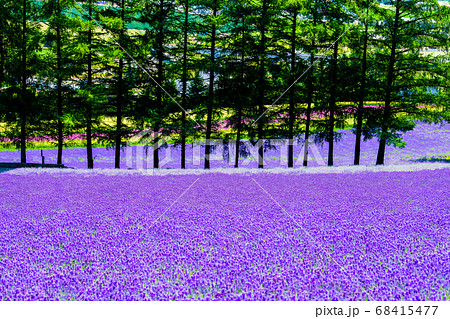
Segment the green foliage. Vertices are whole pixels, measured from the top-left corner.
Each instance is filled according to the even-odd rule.
[[[264,124],[264,137],[286,137],[289,129],[287,113],[292,100],[295,105],[295,136],[303,133],[307,102],[311,102],[313,114],[319,112],[326,118],[312,121],[311,129],[319,140],[325,141],[331,124],[336,128],[344,127],[349,116],[353,116],[361,96],[362,61],[364,37],[368,34],[366,84],[363,100],[378,101],[379,108],[364,108],[362,133],[364,138],[385,139],[387,144],[402,147],[401,135],[413,128],[416,118],[435,124],[450,119],[449,8],[440,5],[434,0],[395,0],[390,7],[371,0],[346,1],[308,0],[217,1],[125,0],[114,0],[107,6],[88,1],[63,0],[42,2],[3,0],[0,6],[0,120],[7,124],[1,137],[11,137],[18,146],[22,120],[21,113],[26,112],[27,135],[56,135],[58,118],[63,122],[65,134],[83,131],[87,125],[88,105],[91,109],[92,135],[107,136],[103,142],[111,144],[116,134],[125,136],[135,129],[161,127],[167,128],[165,134],[181,133],[181,102],[192,114],[182,131],[189,135],[204,136],[209,103],[213,103],[212,124],[224,118],[230,121],[230,127],[236,129],[238,122],[244,136],[257,137],[257,124]],[[184,31],[187,27],[188,40],[187,61],[187,96],[183,101],[181,89],[183,69]],[[119,95],[122,103],[123,126],[117,134],[115,122],[100,119],[116,117]],[[63,115],[57,115],[58,79],[61,83]],[[22,42],[22,15],[24,2],[26,6],[25,48]],[[214,63],[211,58],[212,25],[216,28]],[[216,81],[211,94],[208,90],[208,75],[213,70]],[[335,106],[335,119],[332,124],[328,118],[331,104]],[[256,119],[264,112],[264,116],[254,126],[242,119]],[[92,78],[89,86],[87,76],[88,61],[92,65]],[[185,26],[184,7],[189,6],[188,24]],[[22,68],[22,54],[26,50],[27,68]],[[333,44],[338,41],[337,59],[333,58]],[[417,108],[419,104],[436,105],[428,108]],[[27,80],[26,91],[22,89],[24,75]],[[386,99],[390,102],[387,112],[385,106]],[[234,138],[234,130],[226,138]]]

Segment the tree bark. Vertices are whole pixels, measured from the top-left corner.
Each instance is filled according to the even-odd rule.
[[[210,68],[209,91],[207,118],[206,142],[205,145],[205,159],[204,168],[209,170],[210,166],[211,140],[210,142],[212,127],[212,111],[214,103],[214,88],[215,66],[215,57],[216,35],[216,27],[215,23],[212,24],[211,39],[211,48],[210,61],[211,65]],[[217,9],[215,5],[213,11],[213,17],[216,17],[217,13]]]
[[[154,168],[159,168],[159,141],[160,119],[160,115],[162,111],[162,86],[164,81],[163,76],[164,76],[163,71],[163,58],[164,60],[163,53],[163,42],[164,32],[163,25],[164,15],[163,17],[164,9],[164,0],[160,0],[159,5],[159,14],[158,37],[158,74],[158,80],[159,84],[157,87],[157,118],[154,127],[153,153],[153,164]]]
[[[309,136],[310,136],[311,111],[314,92],[314,71],[315,49],[315,32],[313,36],[310,55],[310,61],[311,69],[309,78],[308,83],[307,104],[306,121],[305,136],[304,151],[303,166],[307,168],[308,162]],[[313,26],[315,29],[317,21],[316,11],[313,11]]]
[[[184,28],[183,33],[184,31],[183,52],[183,63],[182,86],[182,115],[181,138],[181,168],[184,169],[186,168],[186,113],[187,105],[186,101],[187,87],[187,60],[188,38],[188,24],[189,4],[189,0],[185,0],[185,13]]]
[[[2,86],[2,85],[5,80],[5,51],[4,38],[3,29],[0,29],[0,86]],[[0,21],[0,22],[2,25],[6,22],[3,21]]]
[[[242,117],[242,112],[243,104],[244,100],[241,93],[238,103],[237,124],[237,130],[235,150],[235,160],[234,167],[237,168],[239,167],[239,158],[241,137]],[[241,60],[241,83],[244,83],[245,67],[245,18],[243,15],[242,20],[242,34],[241,53],[242,51]]]
[[[335,118],[336,96],[337,74],[337,65],[338,45],[338,41],[335,41],[334,46],[333,53],[333,57],[331,75],[330,101],[329,104],[330,111],[328,140],[329,147],[328,152],[328,166],[333,166],[333,159],[334,137],[334,124]]]
[[[27,30],[27,0],[23,0],[22,23],[22,70],[22,84],[21,82],[22,90],[22,99],[20,105],[21,109],[20,110],[20,134],[21,156],[21,163],[26,163],[26,129],[27,113],[26,109],[27,97],[27,51],[26,47],[27,35],[26,36]]]
[[[383,115],[382,129],[377,157],[376,165],[384,165],[384,159],[386,144],[386,135],[388,128],[389,123],[388,122],[391,115],[391,96],[392,88],[394,73],[394,68],[396,60],[396,56],[397,36],[399,21],[399,14],[400,16],[399,5],[396,6],[396,11],[391,48],[390,60],[388,69],[387,88],[386,87],[385,103]]]
[[[367,61],[367,53],[368,31],[368,24],[366,20],[365,25],[363,48],[362,63],[361,76],[360,93],[358,106],[357,113],[357,120],[356,137],[355,150],[354,165],[360,165],[361,134],[362,136],[362,118],[364,107],[365,91],[366,83]],[[367,16],[369,12],[369,5],[366,11]]]
[[[293,161],[293,128],[295,120],[295,93],[293,89],[290,91],[289,104],[289,130],[288,137],[289,141],[288,148],[288,167],[292,168],[294,166]],[[291,69],[292,77],[291,82],[295,81],[295,77],[296,71],[295,73],[296,65],[295,66],[296,58],[296,38],[297,16],[298,12],[294,8],[293,17],[293,23],[291,45]]]
[[[235,159],[234,168],[238,168],[239,166],[240,145],[241,139],[241,131],[242,111],[242,106],[240,105],[238,105],[238,111],[237,118],[238,116],[237,129],[236,141],[235,150]]]
[[[265,111],[264,101],[265,99],[265,66],[266,34],[266,28],[265,24],[267,16],[267,1],[263,0],[262,3],[263,7],[262,8],[261,35],[261,39],[259,57],[260,61],[259,78],[259,94],[258,113],[262,115]],[[263,160],[264,156],[263,141],[264,136],[263,133],[263,128],[262,117],[258,122],[258,168],[264,168]]]
[[[57,7],[58,21],[56,26],[57,48],[57,73],[58,71],[57,80],[57,99],[58,129],[58,147],[57,160],[57,164],[62,164],[63,135],[63,131],[62,114],[63,116],[62,107],[62,65],[61,42],[61,30],[60,21],[61,13],[60,4],[60,0],[57,0]]]
[[[116,123],[115,146],[115,168],[118,169],[120,168],[120,156],[122,131],[122,114],[123,92],[123,74],[124,62],[122,56],[119,60],[118,77],[118,89],[117,100],[116,119]],[[121,14],[122,28],[120,31],[120,42],[122,46],[125,24],[124,18],[125,4],[125,0],[122,0],[121,5]]]
[[[311,111],[314,89],[314,85],[313,81],[314,73],[314,67],[312,66],[311,68],[311,72],[308,83],[307,103],[306,122],[305,134],[304,151],[303,166],[307,168],[308,162],[308,157],[309,141],[310,131],[311,115]],[[315,58],[314,45],[315,47],[315,40],[313,40],[312,45],[313,48],[310,55],[310,63],[313,65]]]
[[[93,161],[92,138],[92,105],[90,100],[88,100],[87,107],[87,128],[86,132],[87,146],[87,159],[88,169],[93,169]],[[87,58],[88,58],[87,64],[88,74],[87,83],[89,90],[93,88],[92,77],[92,33],[91,26],[89,26],[88,35],[88,45],[89,49]],[[93,21],[92,20],[92,0],[89,0],[89,22]]]

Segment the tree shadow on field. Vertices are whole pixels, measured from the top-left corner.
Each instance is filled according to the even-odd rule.
[[[65,165],[57,164],[46,164],[30,163],[26,163],[6,162],[0,162],[0,173],[3,173],[7,171],[19,168],[72,168],[70,167],[66,167]]]
[[[450,157],[425,157],[421,158],[412,160],[409,161],[416,162],[424,163],[429,162],[437,162],[446,163],[450,163]]]
[[[0,174],[14,169],[15,168],[4,168],[0,167]]]

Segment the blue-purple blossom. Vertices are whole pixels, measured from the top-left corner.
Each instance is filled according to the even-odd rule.
[[[386,147],[385,165],[401,165],[436,159],[450,155],[450,123],[442,125],[436,125],[418,124],[414,130],[404,134],[405,148],[395,148],[392,144]],[[355,143],[355,137],[350,130],[342,130],[343,136],[342,140],[336,143],[334,149],[334,166],[353,165]],[[121,151],[121,168],[153,168],[152,156],[153,150],[151,144],[147,150],[143,150],[141,158],[135,147],[131,152],[131,166],[128,165],[126,148]],[[87,160],[86,149],[70,148],[63,150],[63,164],[70,167],[79,168],[87,168]],[[114,168],[114,148],[99,147],[93,149],[94,161],[94,167],[103,169]],[[283,156],[281,143],[276,149],[268,150],[264,154],[265,167],[271,168],[287,166],[287,151]],[[361,143],[361,165],[374,165],[379,144],[375,138]],[[159,166],[163,168],[181,168],[181,147],[169,146],[170,150],[163,148],[159,149],[161,162],[169,153],[171,158]],[[204,148],[199,148],[197,154],[191,143],[186,147],[186,168],[202,168],[204,163],[201,157],[204,153]],[[219,149],[213,151],[221,160],[212,159],[211,168],[233,168],[235,159],[228,160]],[[0,162],[20,162],[20,151],[1,151],[0,156]],[[302,142],[294,146],[294,163],[297,167],[302,166],[303,162]],[[45,163],[56,164],[57,158],[57,149],[47,149],[42,151],[45,157]],[[27,155],[27,160],[32,163],[42,163],[41,150],[28,150]],[[240,158],[240,167],[251,168],[257,168],[257,160],[253,158]],[[327,161],[328,145],[325,141],[324,145],[316,144],[319,153],[325,164]],[[310,149],[311,157],[307,165],[311,167],[319,166],[319,162],[314,159],[313,153]]]
[[[53,173],[26,169],[22,175],[11,171],[0,174],[0,214],[2,221],[0,232],[0,298],[4,300],[425,300],[450,300],[450,168],[409,172],[366,172],[331,174],[263,173],[255,174],[247,173],[225,174],[220,173],[153,176],[141,174],[133,174],[110,176],[103,174],[79,174],[74,170]],[[271,198],[258,185],[270,194]]]

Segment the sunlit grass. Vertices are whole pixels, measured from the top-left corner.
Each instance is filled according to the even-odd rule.
[[[58,147],[57,141],[35,141],[31,142],[27,142],[27,150],[42,149],[54,149]],[[237,129],[230,127],[212,131],[212,138],[220,139],[221,138],[231,138],[235,137],[237,133]],[[340,119],[340,125],[335,125],[335,131],[353,128],[356,124],[355,116],[349,115]],[[80,139],[64,140],[64,148],[86,148],[86,140]],[[101,117],[99,127],[114,127],[117,120],[113,117]],[[223,109],[214,121],[226,121],[233,115],[233,111],[229,109]],[[172,134],[164,137],[164,142],[168,144],[173,144],[178,142],[182,139],[179,134]],[[18,150],[19,146],[12,143],[0,143],[0,151],[11,151]],[[185,138],[187,143],[191,143],[199,139],[204,138],[203,132],[198,132],[193,135],[189,135]],[[295,130],[298,132],[304,132],[306,129],[306,120],[302,119],[296,123]],[[286,111],[287,105],[277,105],[270,109],[270,112],[281,114]],[[420,120],[420,118],[414,115],[403,113],[397,113],[396,116],[411,120]],[[287,119],[282,119],[277,123],[268,124],[273,128],[279,128],[287,125]],[[314,122],[318,123],[327,119],[318,117],[313,115],[311,132],[314,133]],[[133,127],[133,121],[129,118],[123,118],[122,122],[124,127]],[[0,134],[5,135],[8,129],[8,124],[4,122],[0,124]],[[106,143],[102,143],[97,139],[93,139],[93,148],[106,147]],[[250,136],[246,130],[241,131],[241,139],[250,139]],[[381,101],[366,101],[364,105],[382,105]],[[426,108],[432,110],[437,111],[441,109],[436,106],[427,106]],[[355,104],[350,102],[341,102],[340,106]],[[299,104],[298,108],[306,109],[306,104]],[[150,127],[150,123],[144,123],[144,127]],[[181,113],[174,113],[176,119],[178,114],[181,118]],[[84,132],[72,132],[75,134],[83,134]],[[174,124],[173,120],[166,124]],[[132,143],[133,146],[139,143]]]

